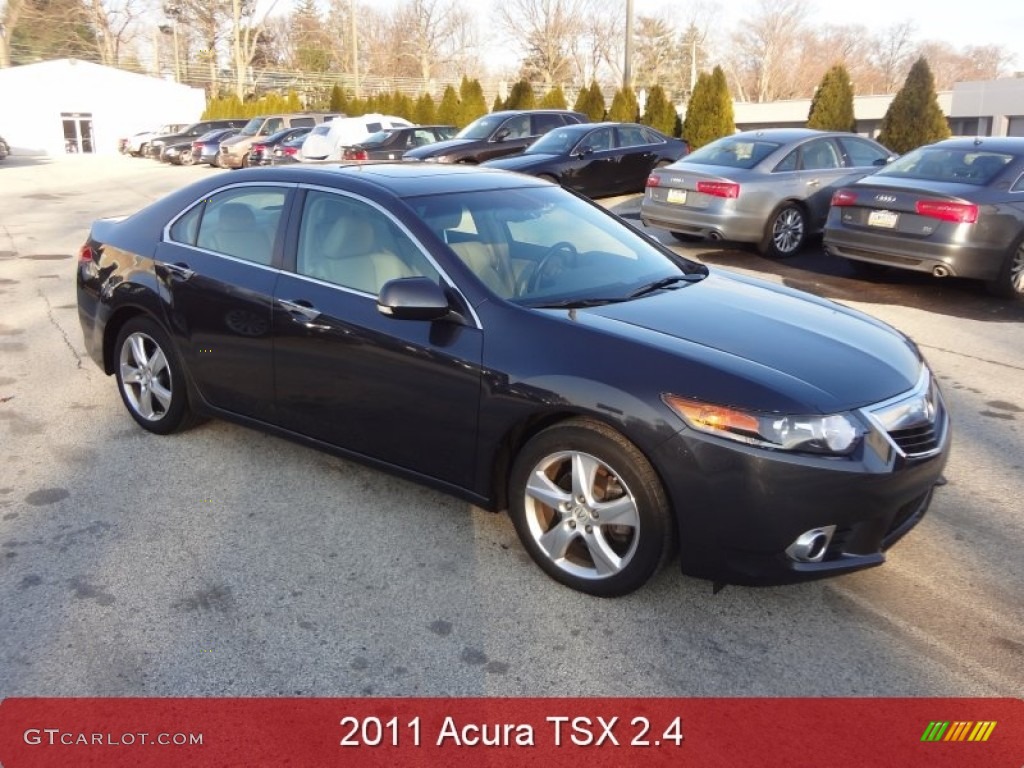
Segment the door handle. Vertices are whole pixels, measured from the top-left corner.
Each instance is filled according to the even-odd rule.
[[[320,311],[315,309],[309,302],[304,300],[292,301],[282,299],[278,299],[278,304],[291,314],[299,317],[303,320],[309,322],[316,320],[321,315]]]
[[[167,263],[163,263],[163,268],[172,275],[182,280],[187,280],[194,276],[195,272],[185,264],[180,262],[175,264]]]
[[[807,186],[819,186],[820,184],[820,180],[818,179],[812,179],[807,181]]]

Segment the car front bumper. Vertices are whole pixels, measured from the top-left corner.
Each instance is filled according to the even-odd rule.
[[[827,457],[768,450],[708,436],[686,428],[662,445],[655,459],[675,512],[683,573],[719,582],[748,585],[776,585],[828,577],[880,565],[885,561],[885,551],[917,524],[927,512],[936,485],[940,484],[952,441],[948,418],[942,405],[937,426],[940,437],[935,451],[923,458],[908,457],[883,439],[866,436],[851,457]],[[828,544],[816,558],[799,557],[795,545],[808,534],[821,535]]]

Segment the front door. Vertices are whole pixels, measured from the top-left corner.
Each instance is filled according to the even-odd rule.
[[[473,485],[482,349],[481,329],[444,321],[399,320],[380,314],[375,301],[381,286],[390,279],[418,276],[440,279],[436,269],[405,230],[379,208],[362,199],[313,189],[306,193],[295,246],[294,271],[283,272],[276,288],[273,315],[275,346],[275,391],[280,423],[288,429],[345,449],[463,487]]]

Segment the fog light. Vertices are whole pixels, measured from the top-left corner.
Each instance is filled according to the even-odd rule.
[[[799,562],[821,562],[826,552],[836,528],[835,524],[813,529],[802,533],[786,550],[786,554],[793,560]]]

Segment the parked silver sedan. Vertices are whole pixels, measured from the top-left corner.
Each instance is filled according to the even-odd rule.
[[[796,254],[810,234],[822,231],[833,189],[877,170],[896,157],[880,144],[854,134],[795,128],[743,132],[714,141],[674,163],[651,173],[640,211],[643,224],[670,230],[679,239],[698,237],[756,243],[765,256],[784,257]]]
[[[875,174],[835,191],[823,239],[827,252],[848,259],[859,268],[882,265],[931,273],[937,277],[956,276],[985,280],[991,292],[999,296],[1024,299],[1024,138],[978,138],[950,139],[916,149]]]

